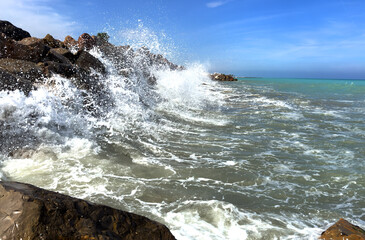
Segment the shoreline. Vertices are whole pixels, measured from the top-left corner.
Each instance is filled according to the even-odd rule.
[[[0,68],[1,66],[0,76],[2,81],[0,90],[9,90],[7,91],[22,90],[26,95],[39,86],[46,85],[51,88],[53,83],[48,81],[50,76],[54,74],[59,74],[71,80],[79,90],[85,91],[93,100],[91,104],[104,100],[102,94],[103,87],[101,81],[105,73],[105,66],[96,58],[87,52],[96,45],[106,56],[110,56],[116,64],[121,66],[117,73],[126,77],[136,74],[133,67],[137,67],[142,70],[142,77],[148,79],[148,86],[153,87],[156,83],[157,77],[149,73],[147,69],[152,66],[169,69],[173,71],[179,71],[184,68],[173,64],[161,55],[150,53],[148,49],[140,49],[136,50],[132,49],[128,46],[115,46],[105,41],[101,37],[84,34],[77,41],[68,36],[63,43],[49,35],[42,39],[33,38],[23,33],[22,34],[28,36],[19,40],[13,39],[3,33],[0,38],[0,43],[2,47]],[[136,65],[127,65],[124,58],[131,55],[144,56],[149,62]],[[98,115],[97,105],[90,105],[87,98],[85,98],[85,109]],[[23,149],[14,149],[14,154],[19,154]],[[43,78],[43,82],[38,80]],[[92,69],[96,70],[96,74]]]

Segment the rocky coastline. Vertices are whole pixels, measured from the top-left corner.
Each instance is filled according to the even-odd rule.
[[[169,61],[161,55],[152,53],[147,48],[133,49],[129,46],[116,46],[108,42],[104,35],[91,36],[85,32],[76,40],[69,36],[62,41],[55,39],[49,34],[42,39],[33,37],[27,32],[6,21],[0,21],[0,91],[13,91],[18,90],[27,95],[33,90],[41,86],[52,87],[51,77],[56,74],[69,79],[79,89],[85,93],[85,107],[97,114],[94,107],[90,103],[94,104],[103,101],[103,77],[106,73],[106,68],[100,60],[92,55],[89,51],[95,47],[116,66],[118,74],[125,77],[133,76],[137,79],[147,79],[147,83],[152,86],[156,83],[157,79],[148,69],[167,69],[177,71],[185,69]],[[101,205],[93,204],[83,200],[69,197],[61,194],[41,189],[28,184],[2,181],[0,185],[0,239],[166,239],[175,239],[166,226],[141,216]],[[337,223],[329,228],[318,237],[321,239],[365,239],[365,231],[341,218]],[[234,76],[220,73],[209,74],[211,80],[220,81],[238,81]],[[144,61],[132,61],[136,58],[142,58]]]

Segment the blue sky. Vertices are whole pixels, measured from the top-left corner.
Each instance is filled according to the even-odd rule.
[[[43,37],[47,32],[61,39],[70,34],[76,38],[83,32],[95,33],[105,31],[111,34],[113,43],[120,44],[130,43],[150,45],[154,51],[165,53],[167,57],[181,64],[197,61],[209,64],[209,70],[236,74],[238,76],[287,77],[348,78],[365,78],[365,0],[359,0],[232,0],[139,0],[130,1],[118,0],[81,0],[77,1],[65,0],[0,0],[1,11],[0,18],[8,20],[30,32],[34,36]]]

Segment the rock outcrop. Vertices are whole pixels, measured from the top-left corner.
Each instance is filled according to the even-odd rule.
[[[213,80],[218,81],[237,81],[237,77],[236,79],[233,75],[228,75],[220,73],[213,73],[215,74],[210,74],[210,78]]]
[[[28,32],[23,30],[23,29],[16,27],[14,25],[7,21],[0,21],[0,32],[5,34],[8,37],[17,41],[31,36]]]
[[[146,239],[155,240],[171,240],[175,239],[166,226],[151,220],[145,217],[104,206],[90,203],[86,201],[70,197],[57,193],[41,189],[28,184],[13,182],[0,182],[0,239],[26,239],[30,240],[43,239],[109,239],[142,240]]]
[[[323,232],[319,238],[319,239],[330,240],[345,240],[343,239],[350,240],[365,240],[365,231],[359,227],[354,225],[350,223],[344,219],[341,218],[340,220]]]

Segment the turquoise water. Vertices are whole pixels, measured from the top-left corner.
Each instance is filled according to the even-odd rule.
[[[40,87],[27,97],[18,92],[7,93],[0,92],[1,168],[1,178],[26,182],[42,187],[144,215],[166,224],[178,239],[317,239],[320,233],[331,224],[343,217],[360,226],[365,227],[365,81],[354,80],[241,78],[236,82],[211,82],[202,66],[192,66],[181,72],[164,71],[155,73],[157,77],[157,85],[153,87],[114,75],[112,65],[108,65],[108,75],[105,80],[112,103],[100,110],[104,115],[94,116],[84,111],[78,100],[82,95],[65,79],[55,76],[56,89]]]

